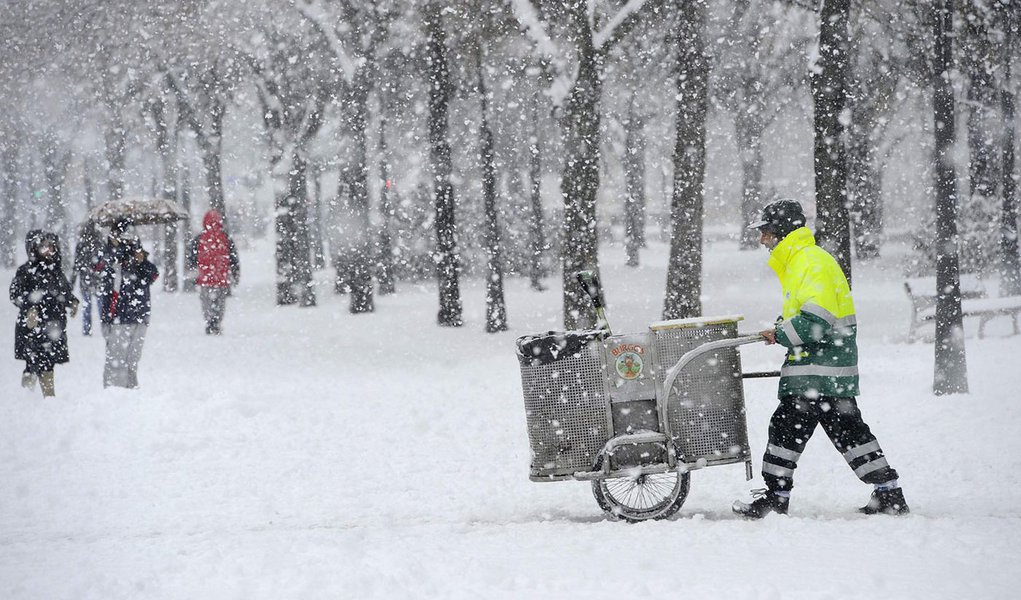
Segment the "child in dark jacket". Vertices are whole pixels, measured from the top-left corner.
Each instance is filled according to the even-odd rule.
[[[78,299],[73,295],[71,286],[62,269],[59,239],[57,234],[34,230],[28,234],[26,241],[27,262],[19,267],[10,286],[10,299],[19,309],[15,330],[15,358],[26,362],[21,384],[27,388],[32,388],[38,379],[44,396],[55,396],[54,365],[69,362],[69,356],[66,329],[68,311],[73,317],[78,307]]]
[[[104,370],[104,387],[112,386],[134,388],[138,386],[137,370],[151,313],[151,303],[150,288],[159,276],[155,265],[148,260],[148,254],[142,247],[139,239],[135,237],[120,243],[113,269],[115,279],[119,281],[119,287],[110,291],[110,297],[103,304],[107,306],[109,324],[106,339],[106,358]]]
[[[97,224],[92,220],[84,222],[79,230],[79,238],[75,249],[72,273],[70,282],[73,290],[76,280],[79,282],[82,302],[82,331],[85,336],[91,335],[92,329],[92,312],[93,298],[98,296],[100,280],[102,274],[96,267],[101,259],[104,246],[103,237]]]

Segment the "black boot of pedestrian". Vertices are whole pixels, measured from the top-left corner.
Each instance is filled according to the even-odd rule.
[[[741,501],[735,501],[732,507],[733,512],[748,519],[761,519],[771,512],[784,515],[788,514],[789,502],[789,497],[779,495],[766,489],[758,489],[752,491],[753,501],[749,503]]]
[[[902,489],[898,487],[890,490],[875,490],[867,504],[859,509],[860,512],[871,515],[876,514],[899,515],[904,515],[910,512],[909,508],[905,501]]]

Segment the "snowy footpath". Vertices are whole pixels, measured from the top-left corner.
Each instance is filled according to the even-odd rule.
[[[557,279],[541,294],[517,278],[508,282],[509,333],[484,334],[481,282],[464,282],[465,327],[437,328],[435,283],[401,283],[399,295],[376,298],[375,314],[351,315],[322,272],[318,308],[274,307],[271,243],[241,253],[244,281],[229,302],[223,337],[205,336],[196,295],[154,293],[154,314],[140,368],[138,390],[102,389],[103,339],[83,337],[76,319],[70,335],[71,364],[56,368],[57,398],[47,399],[19,388],[22,364],[12,359],[14,306],[0,301],[0,326],[7,351],[0,363],[0,599],[18,599],[619,598],[764,599],[1013,599],[1021,597],[1021,336],[1009,336],[1009,319],[993,321],[981,341],[969,320],[967,344],[970,395],[932,396],[932,343],[904,343],[909,308],[895,251],[877,264],[857,264],[855,279],[862,361],[863,412],[900,475],[912,512],[907,518],[859,516],[871,489],[858,482],[820,430],[799,465],[790,514],[747,523],[731,514],[730,504],[762,481],[745,481],[741,464],[696,471],[687,501],[674,519],[630,525],[605,519],[584,482],[532,483],[528,481],[528,445],[514,341],[519,335],[558,328],[560,301]],[[743,330],[755,331],[775,317],[781,300],[764,251],[739,252],[729,243],[706,246],[705,313],[746,315]],[[667,248],[657,244],[644,255],[642,269],[624,268],[622,249],[609,246],[602,253],[610,320],[616,332],[638,331],[660,316]],[[755,469],[760,467],[776,381],[751,379],[745,385]],[[776,368],[782,351],[756,345],[741,350],[746,371]],[[0,270],[5,286],[14,272]]]

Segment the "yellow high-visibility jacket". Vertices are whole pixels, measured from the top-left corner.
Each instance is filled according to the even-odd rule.
[[[814,237],[808,227],[801,227],[787,235],[770,253],[769,264],[779,277],[783,293],[783,314],[776,326],[776,341],[788,349],[780,380],[778,397],[797,395],[812,398],[820,396],[852,397],[859,395],[855,312],[849,285],[845,276],[835,259],[823,249],[816,245]]]

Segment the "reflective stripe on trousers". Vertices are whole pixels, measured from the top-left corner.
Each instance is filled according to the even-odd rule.
[[[818,425],[822,425],[828,436],[858,478],[868,483],[880,483],[897,478],[897,473],[889,464],[881,449],[880,445],[863,419],[854,398],[821,397],[817,399],[810,399],[798,396],[787,396],[781,400],[770,421],[769,430],[769,442],[763,459],[762,476],[768,488],[778,490],[790,490],[793,486],[793,475],[802,452]]]

